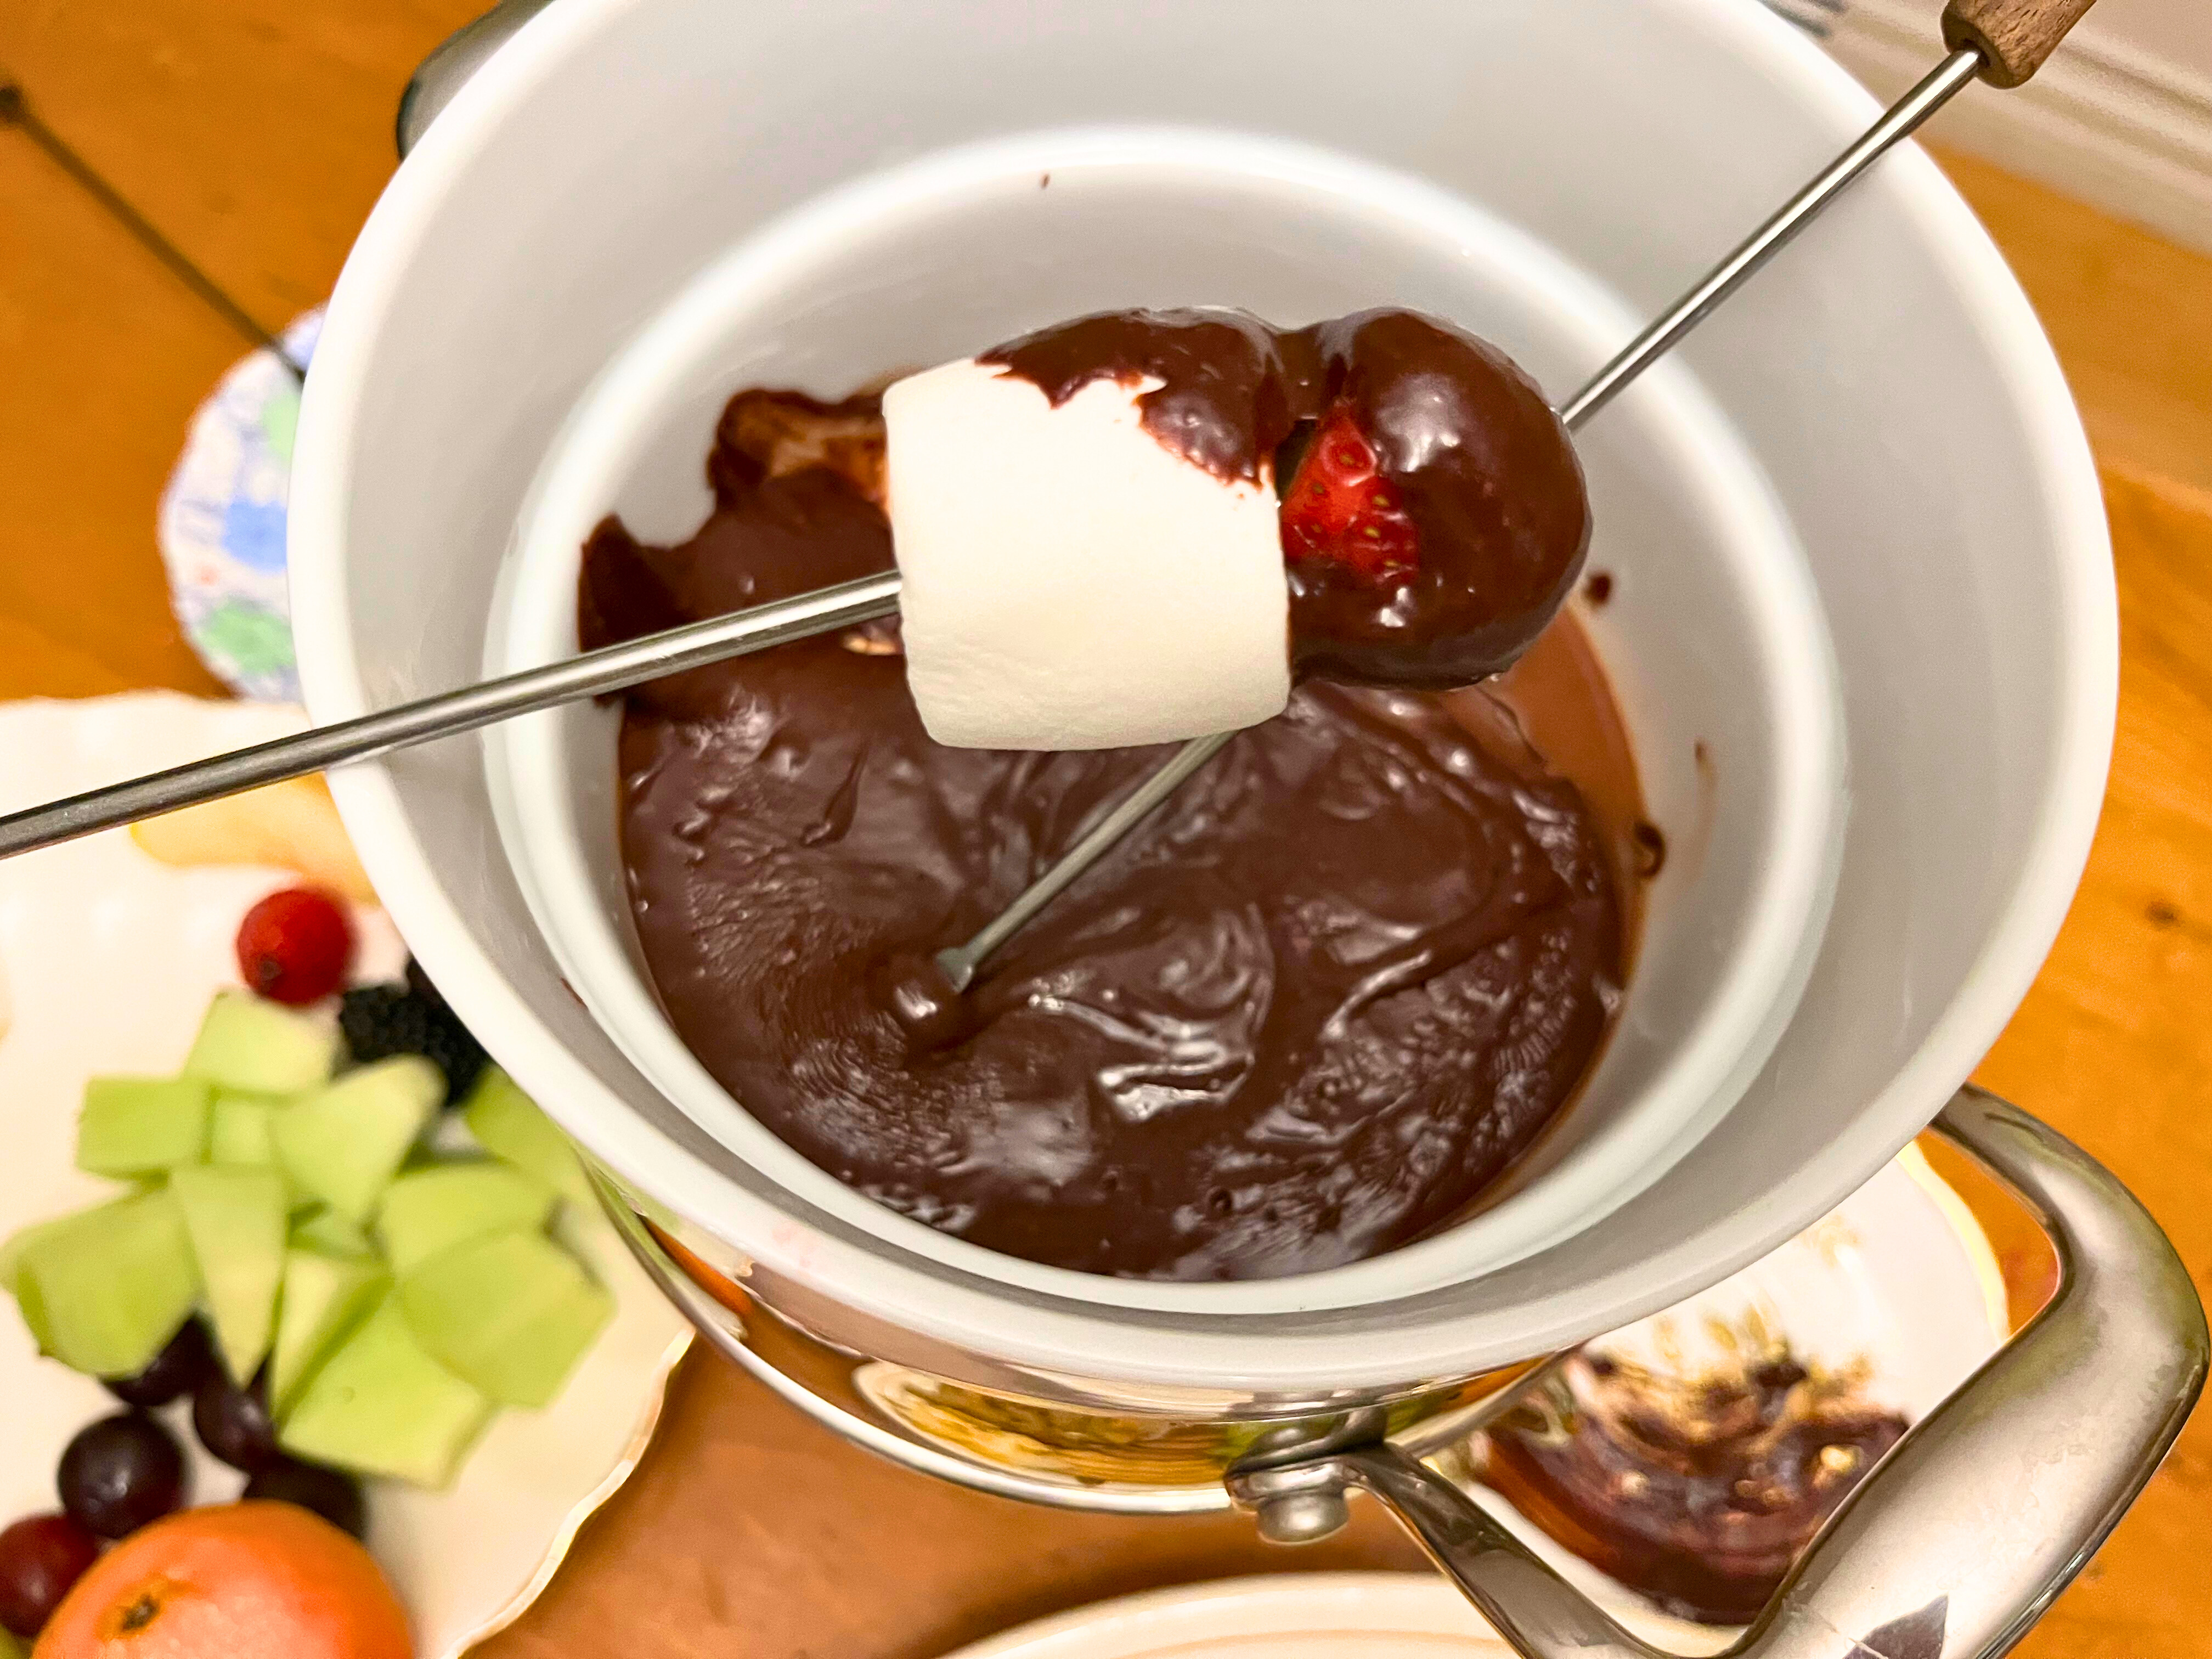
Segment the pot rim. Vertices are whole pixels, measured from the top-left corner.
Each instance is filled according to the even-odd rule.
[[[1924,153],[1894,155],[1861,190],[1881,192],[1969,298],[1985,349],[2012,401],[2033,454],[2057,550],[2055,754],[2030,841],[1996,924],[1929,1036],[1843,1134],[1778,1189],[1633,1265],[1511,1310],[1454,1315],[1407,1304],[1404,1321],[1343,1329],[1341,1321],[1393,1306],[1373,1302],[1331,1318],[1294,1313],[1203,1317],[1083,1303],[885,1256],[878,1243],[809,1225],[676,1146],[567,1052],[490,963],[448,896],[381,764],[332,774],[332,793],[371,878],[426,968],[490,1048],[579,1141],[627,1182],[745,1246],[759,1266],[867,1315],[1021,1367],[1155,1382],[1273,1389],[1363,1386],[1467,1374],[1577,1341],[1676,1302],[1765,1254],[1852,1192],[1920,1130],[1972,1069],[2026,993],[2069,905],[2099,816],[2117,706],[2117,606],[2098,477],[2069,392],[2027,300],[1977,219]],[[307,704],[319,722],[369,712],[347,615],[344,521],[353,412],[394,288],[447,188],[549,66],[587,48],[596,33],[644,0],[563,0],[531,21],[461,91],[412,153],[373,211],[337,285],[304,402],[293,477],[292,605]],[[1864,128],[1878,106],[1841,67],[1779,20],[1729,0],[1645,0],[1758,63],[1840,137]]]

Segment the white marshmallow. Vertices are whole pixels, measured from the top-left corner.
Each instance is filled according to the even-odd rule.
[[[1289,696],[1288,596],[1273,492],[1263,485],[1224,482],[1164,447],[1142,427],[1135,398],[1157,385],[1093,381],[1055,409],[1031,381],[966,359],[899,380],[884,393],[889,510],[902,586],[902,629],[909,684],[930,736],[951,747],[1082,750],[1170,741],[1253,725],[1283,711]]]

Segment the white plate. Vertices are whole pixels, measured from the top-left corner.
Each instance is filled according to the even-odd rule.
[[[284,872],[245,868],[177,869],[154,861],[118,830],[0,865],[0,1233],[97,1200],[114,1188],[73,1169],[74,1121],[83,1082],[94,1073],[171,1073],[180,1063],[212,991],[237,981],[231,945],[240,915],[262,894],[297,879]],[[618,1300],[618,1315],[553,1405],[541,1412],[502,1412],[450,1491],[437,1494],[384,1482],[371,1485],[369,1542],[408,1606],[424,1659],[455,1654],[515,1616],[550,1577],[577,1525],[628,1475],[658,1416],[665,1375],[687,1328],[596,1216],[580,1240]],[[296,710],[137,693],[81,702],[29,702],[0,706],[0,810],[10,810],[300,728]],[[56,1506],[52,1468],[67,1439],[86,1423],[119,1407],[98,1385],[40,1357],[9,1304],[0,1300],[0,1522]],[[406,951],[380,911],[357,912],[363,979],[396,978]],[[234,1495],[243,1479],[195,1450],[194,1499],[219,1502]]]
[[[1512,1651],[1450,1584],[1429,1573],[1285,1574],[1235,1579],[1127,1596],[1032,1623],[963,1650],[950,1659],[1512,1659]]]

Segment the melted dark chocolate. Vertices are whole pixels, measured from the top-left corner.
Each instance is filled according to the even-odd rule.
[[[1405,689],[1443,690],[1472,684],[1507,668],[1546,627],[1574,586],[1590,539],[1590,514],[1583,475],[1569,435],[1536,386],[1506,356],[1477,337],[1413,312],[1382,308],[1285,331],[1240,311],[1111,312],[1055,325],[981,355],[1036,385],[1055,405],[1095,380],[1161,381],[1138,399],[1141,422],[1166,447],[1221,478],[1280,483],[1293,471],[1300,439],[1332,412],[1346,411],[1375,451],[1377,468],[1414,528],[1419,558],[1413,569],[1377,575],[1328,557],[1289,561],[1292,662],[1301,675]]]
[[[980,354],[979,362],[1000,365],[1036,385],[1055,407],[1101,379],[1128,383],[1152,377],[1164,383],[1138,398],[1140,422],[1163,446],[1221,479],[1272,484],[1273,459],[1297,422],[1318,413],[1317,364],[1298,335],[1285,336],[1248,313],[1224,308],[1108,312],[1060,324]]]
[[[1715,1624],[1747,1622],[1772,1595],[1794,1560],[1847,1494],[1905,1431],[1901,1417],[1856,1398],[1838,1378],[1816,1378],[1784,1354],[1731,1376],[1684,1385],[1584,1351],[1569,1362],[1565,1384],[1510,1415],[1489,1432],[1483,1477],[1565,1547],[1678,1616]]]
[[[1571,1093],[1601,1041],[1623,969],[1623,920],[1606,842],[1577,789],[1511,745],[1480,742],[1438,702],[1393,692],[1310,686],[1282,717],[1241,735],[1209,769],[988,963],[944,1048],[915,1048],[889,1003],[907,964],[967,937],[1054,859],[1164,752],[1005,753],[941,748],[927,739],[907,690],[894,629],[878,626],[691,672],[630,695],[620,742],[624,843],[634,912],[648,965],[675,1027],[714,1075],[773,1131],[835,1176],[908,1215],[1006,1253],[1096,1273],[1182,1279],[1266,1277],[1328,1267],[1395,1247],[1449,1221],[1533,1139]],[[757,395],[732,403],[708,468],[719,505],[696,537],[678,548],[642,547],[611,520],[588,544],[579,606],[586,647],[890,568],[889,530],[869,491],[880,470],[865,442],[824,450],[813,422],[850,420],[855,404],[765,421]]]

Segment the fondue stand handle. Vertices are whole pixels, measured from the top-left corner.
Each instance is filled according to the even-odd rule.
[[[1730,1654],[1730,1659],[1993,1659],[2010,1650],[2088,1559],[2160,1463],[2200,1395],[2212,1350],[2203,1311],[2184,1264],[2153,1218],[2113,1176],[2045,1123],[1971,1085],[1955,1094],[1934,1126],[2021,1198],[2053,1241],[2062,1279],[2050,1303],[1950,1397],[1912,1428],[1839,1507]],[[1617,1625],[1450,1481],[1395,1446],[1381,1443],[1232,1474],[1229,1489],[1272,1535],[1319,1536],[1349,1487],[1370,1492],[1389,1508],[1525,1659],[1662,1659],[1662,1653]]]

